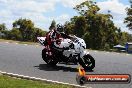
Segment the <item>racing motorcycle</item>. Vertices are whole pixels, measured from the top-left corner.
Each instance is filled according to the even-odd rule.
[[[50,45],[49,45],[46,43],[47,41],[46,37],[37,37],[38,40],[41,45],[45,47],[44,48],[42,51],[42,57],[43,59],[48,65],[53,66],[57,64],[58,63],[66,63],[64,64],[72,63],[76,65],[79,64],[86,70],[93,70],[93,69],[95,66],[95,61],[94,59],[89,53],[86,49],[86,45],[85,41],[81,38],[78,37],[74,35],[74,36],[67,35],[64,33],[60,33],[62,37],[61,39],[57,40],[56,41],[56,42]],[[61,48],[56,47],[56,43],[59,43],[57,42],[61,43],[60,46],[64,47],[60,49]]]

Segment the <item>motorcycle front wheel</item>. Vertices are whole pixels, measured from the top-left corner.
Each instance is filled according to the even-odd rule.
[[[56,57],[52,55],[50,56],[46,54],[46,49],[43,49],[42,52],[42,56],[43,60],[48,64],[46,65],[54,66],[59,62],[55,59]]]
[[[79,59],[79,64],[86,70],[93,70],[93,69],[95,66],[95,62],[94,58],[90,55],[88,55],[90,54],[86,55],[82,58]]]

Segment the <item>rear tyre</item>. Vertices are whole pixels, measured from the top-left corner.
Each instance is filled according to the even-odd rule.
[[[80,58],[79,63],[85,70],[93,70],[93,69],[95,66],[95,62],[94,58],[90,55],[88,55],[90,54],[86,55],[82,58]]]
[[[42,56],[43,60],[48,64],[46,65],[54,66],[59,62],[57,61],[55,56],[54,55],[50,56],[47,54],[46,53],[46,49],[43,49],[42,52]]]

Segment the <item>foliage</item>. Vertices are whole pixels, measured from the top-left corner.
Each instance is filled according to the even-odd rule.
[[[132,34],[128,34],[127,32],[127,40],[128,42],[132,42]]]
[[[74,32],[73,33],[74,25],[74,24],[70,22],[66,21],[68,22],[65,22],[64,29],[65,33],[69,35],[69,34],[73,34]]]
[[[22,40],[22,35],[20,31],[16,28],[13,28],[10,32],[11,39],[14,40]]]
[[[126,23],[128,28],[131,30],[132,30],[132,1],[130,0],[130,4],[131,4],[130,8],[128,8],[126,9],[127,13],[127,17],[125,18],[124,23]]]
[[[69,22],[69,25],[73,25],[74,26],[70,28],[74,28],[74,30],[72,34],[74,34],[78,36],[78,37],[82,37],[86,41],[87,47],[88,48],[96,49],[100,49],[105,48],[105,45],[109,45],[109,47],[113,48],[113,45],[115,45],[119,43],[118,40],[118,36],[119,38],[118,33],[119,33],[118,30],[120,30],[116,27],[115,26],[112,20],[112,18],[113,18],[111,14],[105,14],[99,13],[100,8],[97,6],[95,2],[90,1],[86,1],[82,3],[81,4],[76,6],[74,9],[78,11],[77,12],[81,15],[79,16],[73,16],[75,17],[71,18],[71,22]],[[70,29],[69,29],[67,30],[72,30]]]
[[[110,50],[110,48],[109,44],[105,43],[104,50],[108,50],[106,51]]]
[[[36,37],[37,38],[39,36],[43,36],[47,33],[41,30],[42,29],[36,28],[35,29],[34,24],[31,20],[27,19],[18,19],[20,20],[16,20],[13,24],[13,28],[15,28],[19,30],[21,34],[22,38],[22,41],[37,41]]]
[[[50,27],[49,26],[49,30],[51,30],[56,27],[56,23],[55,20],[53,20]]]
[[[2,30],[1,33],[2,33],[6,36],[3,36],[4,39],[10,39],[11,38],[10,31],[8,30]]]
[[[0,24],[0,31],[2,31],[7,29],[4,23],[2,24]]]
[[[74,34],[79,37],[83,37],[81,36],[85,33],[86,27],[86,20],[84,16],[78,16],[75,21]]]
[[[13,24],[13,28],[17,28],[21,33],[22,37],[22,41],[26,41],[31,40],[33,32],[34,32],[34,24],[31,20],[25,19],[18,19],[20,20],[16,20]]]
[[[41,36],[45,36],[46,35],[46,31],[43,31],[42,29],[34,27],[34,24],[31,20],[27,19],[23,19],[21,18],[19,19],[14,22],[13,23],[13,29],[11,30],[7,30],[4,24],[0,24],[0,28],[2,29],[1,32],[5,34],[5,38],[4,36],[5,39],[9,39],[23,41],[31,41],[36,42],[37,41],[37,37]]]

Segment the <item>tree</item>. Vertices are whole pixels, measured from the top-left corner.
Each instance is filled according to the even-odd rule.
[[[34,23],[29,19],[21,19],[23,18],[16,20],[13,24],[13,29],[11,30],[12,38],[13,39],[25,41],[31,41],[36,42],[37,41],[37,37],[40,36],[45,36],[46,35],[46,31],[43,31],[42,29],[34,27]]]
[[[9,30],[3,30],[2,32],[4,35],[4,37],[2,38],[7,39],[11,39],[11,34]]]
[[[70,22],[66,21],[68,22],[65,22],[64,27],[64,32],[69,35],[70,34],[74,34],[73,28],[74,30],[74,24]]]
[[[10,31],[11,39],[16,40],[22,40],[22,36],[20,31],[16,28],[14,28]]]
[[[0,31],[5,30],[7,29],[4,23],[2,24],[0,24]]]
[[[127,13],[127,17],[125,18],[124,23],[126,23],[128,28],[130,29],[128,30],[132,30],[132,1],[130,0],[130,4],[131,4],[130,8],[126,8]]]
[[[50,27],[49,26],[49,30],[51,30],[56,27],[56,23],[55,20],[53,20]]]
[[[132,42],[132,34],[127,34],[127,42]]]
[[[22,18],[18,20],[16,20],[13,24],[13,28],[17,28],[21,33],[22,37],[22,41],[26,41],[31,40],[33,35],[32,35],[34,31],[34,24],[31,20],[27,19],[22,19]]]
[[[79,37],[82,37],[85,32],[86,28],[86,20],[84,16],[78,16],[76,19],[75,23],[74,34]]]
[[[117,32],[118,28],[116,27],[115,26],[112,20],[111,19],[113,18],[111,14],[110,13],[106,14],[99,13],[100,8],[97,6],[95,2],[90,1],[86,1],[82,3],[81,4],[76,6],[74,9],[78,11],[80,14],[81,15],[71,20],[76,22],[72,22],[75,23],[75,27],[80,29],[82,30],[78,30],[76,29],[77,32],[81,34],[79,36],[83,35],[84,40],[85,40],[88,47],[86,48],[99,49],[104,48],[105,45],[112,47],[114,45],[118,43],[118,34]],[[80,26],[84,27],[85,28],[80,28]],[[81,16],[81,20],[80,18]],[[81,22],[81,26],[80,24]]]
[[[78,11],[80,15],[85,16],[90,13],[95,14],[101,9],[96,5],[96,2],[90,1],[86,1],[80,4],[81,5],[76,5],[76,7],[74,9]]]

